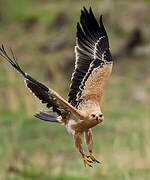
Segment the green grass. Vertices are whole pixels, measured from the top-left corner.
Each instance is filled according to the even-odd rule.
[[[27,179],[34,179],[39,178],[50,179],[48,178],[57,179],[88,179],[93,178],[97,179],[101,178],[106,179],[136,179],[149,178],[150,174],[148,165],[150,160],[149,152],[148,150],[150,146],[149,140],[150,132],[150,127],[148,126],[150,114],[146,113],[138,117],[136,112],[144,112],[138,107],[134,107],[127,112],[124,112],[124,108],[120,108],[119,113],[114,107],[112,110],[105,113],[105,120],[103,124],[94,128],[94,147],[96,156],[103,161],[103,165],[94,165],[93,169],[84,168],[80,156],[74,147],[74,143],[72,137],[67,134],[64,127],[53,124],[43,122],[31,117],[29,117],[25,114],[14,113],[5,110],[2,115],[0,139],[1,147],[1,154],[0,158],[1,166],[6,179]],[[6,167],[2,164],[7,163]]]

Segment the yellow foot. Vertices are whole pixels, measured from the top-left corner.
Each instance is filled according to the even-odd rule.
[[[84,157],[83,160],[85,168],[87,164],[89,167],[92,167],[91,163],[93,162],[87,157]]]
[[[97,163],[101,163],[101,162],[97,160],[93,154],[89,154],[91,155],[87,156],[88,159],[89,157],[92,161],[93,162]]]

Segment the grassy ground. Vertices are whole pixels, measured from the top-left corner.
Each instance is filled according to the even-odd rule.
[[[146,180],[150,179],[150,157],[149,153],[150,145],[150,107],[150,56],[145,54],[140,55],[137,48],[132,55],[128,55],[120,59],[115,60],[113,72],[105,91],[102,108],[105,116],[105,122],[93,129],[94,135],[94,146],[96,157],[103,162],[102,165],[94,165],[94,168],[84,168],[79,154],[74,147],[74,143],[72,137],[65,131],[64,127],[40,121],[31,115],[40,109],[46,109],[40,103],[25,87],[22,79],[8,64],[1,60],[0,73],[0,179],[9,180],[22,180],[26,179],[53,180],[90,180],[92,179],[97,180],[101,179],[106,180]],[[120,43],[126,39],[133,27],[138,25],[142,26],[142,32],[147,44],[149,44],[149,30],[150,24],[149,15],[149,1],[137,1],[133,3],[129,1],[124,2],[120,1],[71,1],[63,0],[58,3],[56,0],[43,2],[43,1],[16,0],[15,3],[7,1],[1,1],[0,22],[1,26],[0,33],[0,41],[12,47],[15,52],[22,67],[34,77],[44,82],[67,98],[67,95],[72,67],[66,72],[63,65],[68,63],[68,59],[72,58],[75,34],[75,26],[80,14],[80,10],[83,5],[87,7],[91,5],[96,13],[104,13],[106,27],[110,38],[110,43],[113,51],[117,49]],[[67,42],[60,49],[45,51],[41,51],[41,46],[60,38],[67,37]],[[66,12],[69,19],[65,25],[56,24],[56,17],[61,12]]]

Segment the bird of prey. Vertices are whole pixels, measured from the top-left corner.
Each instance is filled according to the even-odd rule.
[[[24,76],[27,87],[33,92],[36,97],[46,104],[50,111],[41,111],[35,114],[34,116],[40,119],[51,122],[56,122],[62,125],[64,125],[68,132],[73,135],[76,147],[81,154],[83,159],[84,166],[88,166],[92,167],[92,162],[101,163],[95,157],[93,153],[93,146],[92,127],[93,127],[99,124],[104,120],[104,116],[101,110],[101,102],[104,89],[106,83],[110,75],[112,68],[113,63],[111,54],[109,46],[109,42],[107,34],[102,21],[102,17],[101,15],[98,21],[97,21],[92,11],[91,6],[88,11],[84,6],[81,11],[80,22],[77,23],[76,45],[75,48],[75,67],[74,71],[72,75],[68,102],[64,99],[58,94],[53,90],[36,80],[22,70],[18,63],[11,49],[11,58],[7,53],[3,45],[0,48],[0,54],[20,73]],[[85,142],[86,142],[89,154],[87,156],[83,149],[81,136],[84,132]]]

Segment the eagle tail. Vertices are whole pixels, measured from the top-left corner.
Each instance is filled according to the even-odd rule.
[[[52,111],[41,111],[38,113],[34,114],[34,116],[42,120],[50,122],[59,122],[59,116],[57,115],[58,114]]]

